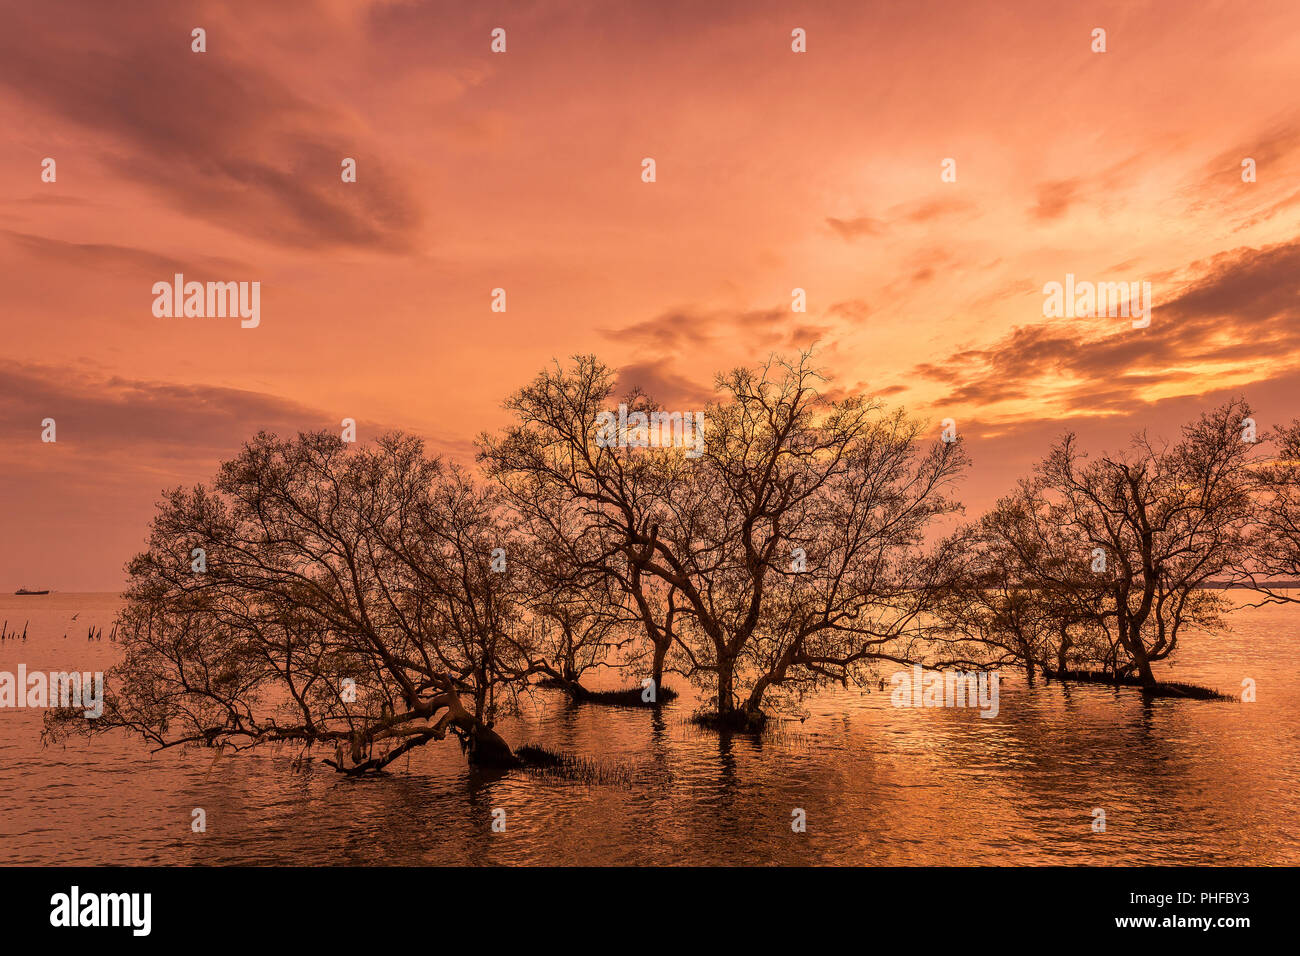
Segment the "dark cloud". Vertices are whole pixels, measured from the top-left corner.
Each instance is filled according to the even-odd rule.
[[[827,315],[854,321],[864,321],[871,312],[871,306],[863,299],[857,298],[834,303],[828,308]]]
[[[1300,319],[1300,239],[1262,249],[1233,250],[1214,257],[1204,269],[1204,274],[1161,310],[1181,319],[1193,322],[1231,317],[1247,323],[1241,330],[1248,335],[1257,335],[1260,324],[1280,319]]]
[[[621,394],[636,386],[666,407],[700,408],[714,397],[714,383],[712,377],[707,380],[684,376],[672,370],[673,363],[683,356],[693,357],[700,352],[735,354],[735,343],[743,343],[749,360],[754,360],[775,353],[791,353],[812,348],[830,333],[830,327],[809,323],[786,307],[738,312],[700,312],[684,308],[675,309],[623,329],[602,329],[602,334],[633,351],[638,359],[619,368],[617,386]],[[839,303],[840,307],[847,308],[853,303]],[[724,371],[720,364],[712,371]]]
[[[1274,166],[1300,148],[1300,120],[1293,119],[1275,123],[1249,140],[1239,142],[1208,161],[1203,170],[1202,187],[1224,182],[1239,182],[1242,169],[1241,163],[1246,158],[1253,158],[1260,169],[1260,179],[1266,179],[1269,167]]]
[[[70,268],[156,276],[191,270],[197,265],[213,268],[247,268],[244,264],[225,258],[203,257],[185,262],[148,250],[118,244],[74,242],[0,229],[0,235],[19,251],[40,259],[59,262]]]
[[[196,54],[189,50],[193,13],[169,4],[83,4],[67,5],[59,19],[59,30],[49,30],[50,8],[22,4],[7,11],[5,29],[0,31],[0,82],[50,119],[56,117],[80,130],[88,147],[113,172],[164,194],[171,204],[222,226],[299,247],[357,246],[392,251],[410,250],[419,215],[394,177],[386,177],[383,158],[365,155],[366,131],[335,112],[314,105],[269,71],[276,59],[257,32],[209,29],[208,53]],[[358,183],[343,185],[339,165],[345,155],[358,160]]]
[[[1037,201],[1031,212],[1034,218],[1043,221],[1059,219],[1067,213],[1074,202],[1079,198],[1078,193],[1082,182],[1077,179],[1041,183],[1037,189]]]
[[[937,219],[972,212],[978,207],[972,202],[963,198],[950,195],[895,207],[888,212],[889,219],[900,219],[910,223],[927,223]]]
[[[623,328],[598,330],[604,337],[643,352],[660,357],[742,341],[759,353],[810,347],[830,332],[830,327],[811,323],[787,307],[737,312],[723,311],[701,312],[686,308],[676,308]]]
[[[966,349],[941,362],[922,363],[912,374],[950,386],[941,403],[984,403],[1031,398],[1040,393],[1043,379],[1072,383],[1062,397],[1062,413],[1133,405],[1150,386],[1195,380],[1197,366],[1229,360],[1243,367],[1260,366],[1260,378],[1268,377],[1270,364],[1300,351],[1300,240],[1261,249],[1238,249],[1197,265],[1200,275],[1166,302],[1156,301],[1151,327],[1135,331],[1124,318],[1076,319],[1072,325],[1055,322],[1017,327],[991,347]]]
[[[1287,210],[1300,204],[1300,189],[1281,199],[1268,205],[1259,211],[1244,218],[1234,227],[1234,231],[1241,231],[1255,226],[1270,219]]]
[[[864,236],[878,236],[884,233],[884,224],[881,220],[864,217],[859,217],[851,219],[843,219],[832,217],[827,217],[826,222],[835,232],[843,238],[851,241]]]
[[[946,195],[899,205],[888,209],[883,218],[875,218],[864,216],[852,218],[826,217],[825,222],[837,235],[846,240],[853,241],[863,237],[874,237],[884,235],[893,223],[926,224],[936,220],[972,212],[978,209],[974,203],[964,198]]]
[[[667,409],[688,410],[702,409],[714,396],[713,382],[684,376],[666,367],[661,363],[641,363],[622,367],[617,371],[616,393],[623,396],[636,387]]]
[[[0,362],[0,438],[9,453],[31,463],[32,455],[18,451],[40,445],[41,421],[47,417],[56,419],[58,444],[88,455],[128,449],[140,464],[157,459],[214,459],[232,454],[251,436],[263,429],[283,435],[338,426],[334,416],[276,396],[233,388],[133,380],[120,377],[98,378],[79,370]]]
[[[708,317],[685,309],[674,309],[623,328],[598,330],[603,336],[630,344],[639,348],[646,348],[666,353],[679,349],[710,344],[714,336]]]

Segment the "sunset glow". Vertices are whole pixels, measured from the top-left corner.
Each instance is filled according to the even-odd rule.
[[[928,419],[958,421],[975,464],[961,491],[968,511],[979,513],[1068,426],[1107,446],[1139,427],[1173,427],[1195,409],[1243,392],[1265,425],[1292,413],[1300,379],[1300,115],[1295,106],[1300,10],[1293,2],[1221,5],[846,3],[793,13],[786,4],[476,4],[332,1],[303,6],[58,3],[14,6],[0,35],[1,208],[6,349],[0,363],[0,493],[6,502],[0,584],[117,590],[162,488],[203,481],[254,432],[328,428],[354,417],[363,440],[393,426],[424,435],[434,449],[469,463],[476,434],[503,425],[502,400],[552,359],[592,351],[664,402],[694,408],[710,396],[714,372],[812,344],[839,388],[871,391]],[[1044,319],[1042,286],[1066,275],[1153,282],[1154,318],[1146,330],[1112,318]],[[220,318],[155,318],[150,287],[173,276],[262,283],[260,327]],[[510,29],[509,56],[491,56],[487,36],[501,22]],[[207,28],[208,53],[193,56],[187,38],[196,23]],[[790,54],[791,27],[807,29],[807,55]],[[58,444],[38,441],[45,417],[58,419]],[[1089,50],[1091,29],[1107,27],[1106,55]],[[342,158],[356,158],[357,183],[339,181]],[[42,158],[57,159],[57,182],[41,182]],[[807,313],[791,313],[792,289],[806,289]],[[488,308],[496,287],[508,290],[508,312]],[[656,159],[657,181],[641,182],[642,158]],[[1245,157],[1257,161],[1258,182],[1241,181]],[[956,182],[940,181],[943,159],[955,159]]]

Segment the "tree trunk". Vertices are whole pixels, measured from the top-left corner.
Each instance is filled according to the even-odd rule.
[[[1147,688],[1154,688],[1158,683],[1151,669],[1145,646],[1142,641],[1140,631],[1135,636],[1131,635],[1125,643],[1132,659],[1133,664],[1138,674],[1142,687]]]
[[[1035,674],[1034,665],[1034,659],[1032,649],[1027,641],[1020,637],[1019,642],[1019,652],[1025,668],[1027,677],[1027,682],[1031,687],[1034,683]]]
[[[664,665],[670,642],[669,640],[655,642],[653,650],[652,679],[654,683],[656,698],[662,686]]]
[[[564,627],[564,644],[562,668],[563,678],[566,682],[577,683],[575,652],[571,627],[566,623]]]
[[[474,763],[491,766],[513,766],[519,762],[507,742],[491,728],[477,721],[470,738],[469,760]]]
[[[726,656],[720,656],[718,662],[717,693],[717,711],[719,718],[727,717],[733,712],[734,666],[734,660]]]
[[[1144,688],[1154,688],[1158,683],[1152,671],[1149,663],[1144,652],[1142,652],[1139,658],[1135,656],[1135,663],[1139,678]]]
[[[1057,671],[1058,675],[1063,674],[1066,670],[1067,660],[1067,656],[1071,646],[1071,640],[1069,636],[1067,623],[1062,622],[1060,628],[1060,641],[1057,651]]]
[[[565,676],[555,679],[562,689],[573,701],[582,701],[590,698],[590,693],[580,682],[576,677]]]
[[[464,708],[456,691],[447,692],[439,703],[448,708],[434,727],[435,736],[440,739],[444,736],[449,725],[454,725],[462,732],[467,743],[469,762],[492,766],[516,766],[519,761],[505,740],[488,725]]]

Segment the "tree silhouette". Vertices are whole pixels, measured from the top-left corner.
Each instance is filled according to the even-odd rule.
[[[349,775],[379,770],[412,749],[454,733],[474,762],[510,764],[516,758],[492,726],[493,718],[533,674],[515,574],[493,570],[493,548],[506,548],[510,533],[493,492],[476,486],[462,471],[425,457],[420,440],[395,433],[357,451],[330,434],[304,434],[289,442],[261,433],[221,469],[212,487],[173,491],[161,502],[146,551],[131,561],[120,632],[125,658],[111,673],[104,716],[91,722],[54,713],[46,726],[51,734],[128,728],[162,748],[190,744],[243,749],[273,742],[325,747],[324,762]],[[204,551],[206,568],[195,571],[194,548]]]

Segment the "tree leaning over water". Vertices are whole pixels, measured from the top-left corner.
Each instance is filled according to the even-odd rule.
[[[325,762],[350,775],[376,771],[413,749],[453,733],[474,762],[512,765],[516,757],[491,724],[536,671],[527,629],[521,626],[521,595],[513,569],[494,570],[494,548],[509,549],[510,533],[495,495],[457,469],[425,457],[420,440],[394,433],[360,450],[325,432],[283,441],[263,432],[222,468],[212,488],[176,489],[161,502],[146,551],[130,561],[121,632],[125,658],[110,674],[104,717],[91,722],[63,712],[46,722],[50,735],[127,728],[159,747],[202,745],[242,749],[270,743],[323,747]]]

